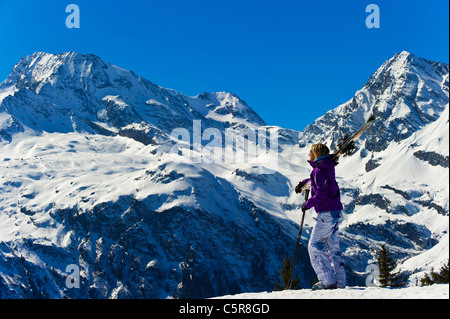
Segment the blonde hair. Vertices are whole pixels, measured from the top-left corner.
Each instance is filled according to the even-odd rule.
[[[314,160],[315,160],[320,157],[327,155],[329,155],[330,152],[328,147],[326,145],[320,143],[312,145],[311,150],[315,157]]]

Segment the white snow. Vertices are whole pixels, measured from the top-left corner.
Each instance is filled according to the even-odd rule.
[[[288,290],[277,292],[248,293],[223,296],[213,299],[449,299],[449,284],[436,284],[436,285],[420,287],[394,288],[364,287],[348,287],[344,289],[329,290],[313,291],[309,289],[292,290]]]

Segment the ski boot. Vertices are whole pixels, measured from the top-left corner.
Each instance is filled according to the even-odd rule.
[[[319,282],[315,284],[314,284],[311,289],[314,290],[326,290],[337,289],[337,284],[334,284],[326,286],[322,285],[323,284]]]

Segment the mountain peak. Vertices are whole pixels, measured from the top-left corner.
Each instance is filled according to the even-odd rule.
[[[23,58],[16,64],[8,77],[0,86],[0,111],[5,111],[26,127],[39,131],[66,132],[72,129],[76,131],[100,132],[97,125],[91,124],[100,122],[119,131],[122,128],[131,124],[145,122],[168,134],[176,128],[193,126],[193,120],[202,120],[209,125],[219,128],[241,126],[245,127],[262,126],[267,124],[246,103],[235,94],[223,92],[201,94],[195,97],[190,97],[174,90],[163,88],[131,72],[104,61],[96,55],[70,51],[57,54],[37,52]],[[54,123],[65,123],[60,125]]]
[[[347,102],[330,111],[305,129],[301,134],[306,137],[306,143],[316,141],[318,137],[330,141],[332,145],[336,145],[338,133],[352,132],[358,129],[371,114],[375,114],[378,120],[374,127],[378,134],[367,135],[366,149],[373,151],[380,151],[386,148],[390,141],[399,141],[406,138],[426,125],[436,120],[444,110],[449,101],[448,94],[448,84],[449,64],[431,61],[418,57],[408,51],[403,51],[384,62],[380,67],[369,79],[362,89],[356,92],[355,96]]]
[[[412,53],[407,51],[404,51],[396,53],[392,59],[396,60],[405,61],[409,61],[411,60],[416,56]]]
[[[31,88],[37,93],[36,89],[48,82],[54,83],[57,79],[66,77],[73,78],[77,70],[80,70],[80,66],[88,66],[94,64],[99,64],[104,68],[105,64],[101,59],[94,55],[88,54],[83,54],[72,51],[56,54],[41,52],[36,52],[28,56],[24,57],[16,64],[8,77],[2,84],[3,87],[15,85],[19,89],[26,87]]]
[[[439,62],[431,61],[418,57],[411,53],[406,51],[401,52],[396,54],[390,59],[384,62],[380,68],[370,77],[364,87],[368,88],[373,94],[381,94],[389,87],[393,84],[396,84],[398,91],[414,78],[421,78],[425,75],[429,78],[441,79],[446,74],[448,74],[449,70],[448,64]]]

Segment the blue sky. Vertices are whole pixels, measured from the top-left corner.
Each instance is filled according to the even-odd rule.
[[[349,0],[333,1],[267,0],[145,0],[111,1],[95,0],[0,0],[0,81],[6,78],[12,68],[22,57],[37,51],[56,53],[71,51],[96,54],[106,61],[130,70],[161,86],[171,88],[192,96],[205,92],[225,91],[235,93],[248,103],[268,124],[302,130],[325,112],[349,100],[385,60],[404,50],[425,58],[449,63],[449,0]],[[80,9],[80,29],[68,29],[65,24],[67,4],[76,3]],[[380,29],[366,28],[366,5],[377,4],[380,10]]]

